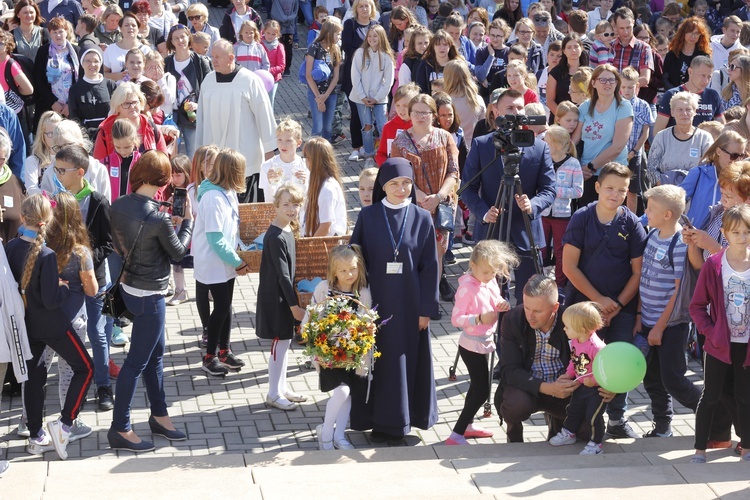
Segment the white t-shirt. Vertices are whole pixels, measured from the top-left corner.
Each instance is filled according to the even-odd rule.
[[[193,234],[191,253],[194,257],[194,278],[202,284],[210,284],[223,283],[237,276],[235,268],[222,260],[217,253],[212,250],[208,242],[207,233],[216,232],[221,232],[231,248],[236,249],[238,244],[239,228],[238,200],[236,192],[229,192],[214,189],[204,193],[200,198],[197,217]]]
[[[742,343],[747,344],[750,339],[750,316],[748,313],[748,304],[750,301],[750,270],[742,272],[738,272],[733,269],[728,262],[725,252],[721,259],[722,265],[722,276],[724,292],[726,313],[730,332],[730,338],[732,343]]]
[[[115,44],[111,44],[106,49],[103,55],[102,62],[103,66],[109,68],[111,72],[115,73],[122,72],[125,66],[125,57],[129,49],[123,49]],[[144,55],[145,55],[151,52],[151,48],[145,44],[142,44],[138,47]]]
[[[341,186],[334,178],[328,178],[324,183],[321,189],[318,200],[318,211],[320,223],[325,223],[332,222],[327,236],[345,235],[348,231],[347,220],[347,211],[344,194]]]
[[[189,81],[185,76],[183,71],[190,63],[191,59],[189,58],[184,61],[178,61],[175,57],[174,63],[176,72],[180,74],[180,78],[176,81],[176,98],[174,101],[174,109],[177,109],[178,107],[193,90],[193,89]]]
[[[307,192],[309,174],[305,160],[296,154],[293,162],[288,163],[283,161],[278,154],[261,164],[259,187],[264,190],[265,200],[272,202],[276,192],[280,186],[288,182],[292,182],[300,186]],[[281,170],[281,179],[272,184],[268,181],[268,171],[273,170]],[[303,169],[307,174],[304,183],[297,178],[295,173]]]

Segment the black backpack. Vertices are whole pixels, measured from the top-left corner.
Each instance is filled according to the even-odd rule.
[[[20,97],[26,107],[36,102],[36,92],[26,96],[22,95],[12,75],[12,63],[14,60],[18,63],[26,77],[28,78],[30,82],[34,82],[34,61],[28,57],[20,54],[13,54],[6,64],[5,69],[5,78],[10,90]]]

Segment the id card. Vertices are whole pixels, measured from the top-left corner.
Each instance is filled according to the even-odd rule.
[[[386,273],[389,274],[402,274],[403,272],[403,263],[401,262],[388,262],[386,268]]]

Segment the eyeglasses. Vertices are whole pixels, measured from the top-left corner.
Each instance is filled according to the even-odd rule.
[[[204,17],[201,15],[198,15],[194,16],[189,16],[186,18],[190,21],[197,21],[202,19]]]
[[[420,117],[424,117],[432,115],[432,111],[411,111],[410,114]]]
[[[122,103],[121,106],[124,109],[131,109],[131,108],[139,106],[141,104],[140,101],[135,100],[137,101],[127,101]]]
[[[728,68],[729,71],[734,71],[734,70],[739,68],[739,66],[738,66],[733,63],[729,65]]]
[[[744,153],[731,153],[722,147],[719,147],[719,149],[728,155],[731,161],[736,161],[741,158],[745,157]]]
[[[64,168],[54,167],[54,171],[59,175],[63,175],[67,172],[70,171],[74,171],[79,169],[77,168]]]
[[[617,78],[599,78],[597,79],[599,83],[604,85],[611,84],[615,84],[617,80],[615,79]]]

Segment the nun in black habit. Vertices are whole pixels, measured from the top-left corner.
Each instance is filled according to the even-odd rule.
[[[426,430],[436,423],[438,414],[431,348],[429,321],[439,313],[438,293],[439,271],[435,233],[431,214],[416,204],[411,163],[402,158],[390,158],[380,167],[373,194],[373,205],[362,209],[350,242],[362,246],[373,300],[383,323],[377,334],[376,345],[382,356],[376,360],[367,402],[367,382],[360,384],[352,393],[351,428],[357,430],[372,429],[372,441],[398,440],[410,432],[412,426]]]

